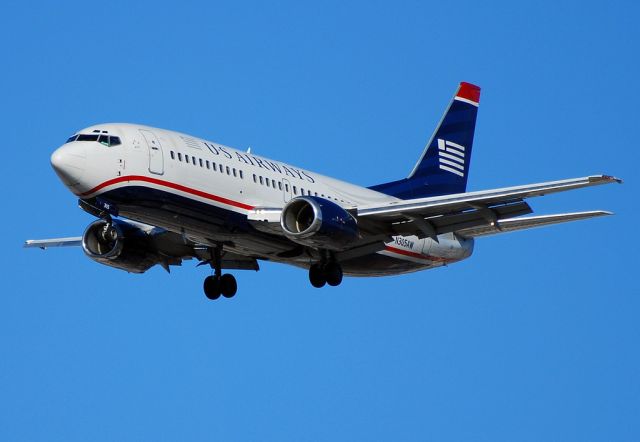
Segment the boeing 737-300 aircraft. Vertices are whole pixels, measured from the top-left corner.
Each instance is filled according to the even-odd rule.
[[[167,269],[193,258],[211,267],[213,274],[204,279],[204,292],[209,299],[234,296],[238,288],[234,276],[222,270],[258,270],[260,259],[306,268],[313,287],[338,286],[344,276],[384,276],[423,270],[450,264],[470,257],[477,237],[606,215],[605,210],[524,217],[533,212],[525,199],[590,186],[621,181],[611,176],[599,175],[482,191],[466,192],[480,92],[480,87],[462,82],[412,171],[406,178],[369,187],[363,187],[181,133],[133,124],[101,124],[78,131],[51,155],[51,164],[61,180],[79,199],[79,207],[98,218],[89,225],[81,237],[26,241],[25,247],[81,246],[86,255],[97,262],[130,272],[142,273],[157,264]]]

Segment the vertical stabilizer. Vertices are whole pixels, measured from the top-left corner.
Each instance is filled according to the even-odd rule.
[[[370,187],[371,189],[404,199],[416,198],[465,192],[469,170],[477,114],[480,96],[480,87],[462,81],[418,161],[407,178],[401,180]]]

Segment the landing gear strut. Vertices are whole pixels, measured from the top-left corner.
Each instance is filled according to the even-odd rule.
[[[331,286],[338,286],[342,282],[343,274],[341,266],[336,261],[331,261],[324,263],[317,263],[312,265],[309,270],[309,279],[313,287],[320,288],[327,284]]]
[[[237,291],[237,283],[235,277],[231,274],[222,274],[221,261],[222,247],[216,247],[213,251],[211,265],[214,269],[214,274],[205,278],[203,286],[204,292],[207,297],[212,300],[218,299],[221,295],[227,298],[233,297]]]

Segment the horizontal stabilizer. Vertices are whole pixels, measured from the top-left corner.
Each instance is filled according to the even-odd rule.
[[[459,230],[457,234],[464,237],[478,237],[515,231],[550,225],[608,215],[612,215],[612,213],[607,211],[588,211],[582,212],[525,217],[498,220],[494,224]]]

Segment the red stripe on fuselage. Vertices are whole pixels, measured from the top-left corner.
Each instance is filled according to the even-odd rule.
[[[78,195],[82,197],[93,194],[107,187],[118,183],[135,181],[151,183],[183,192],[231,206],[247,210],[252,210],[256,207],[247,204],[232,200],[206,192],[168,181],[146,176],[131,175],[119,177],[106,181],[89,190]]]

